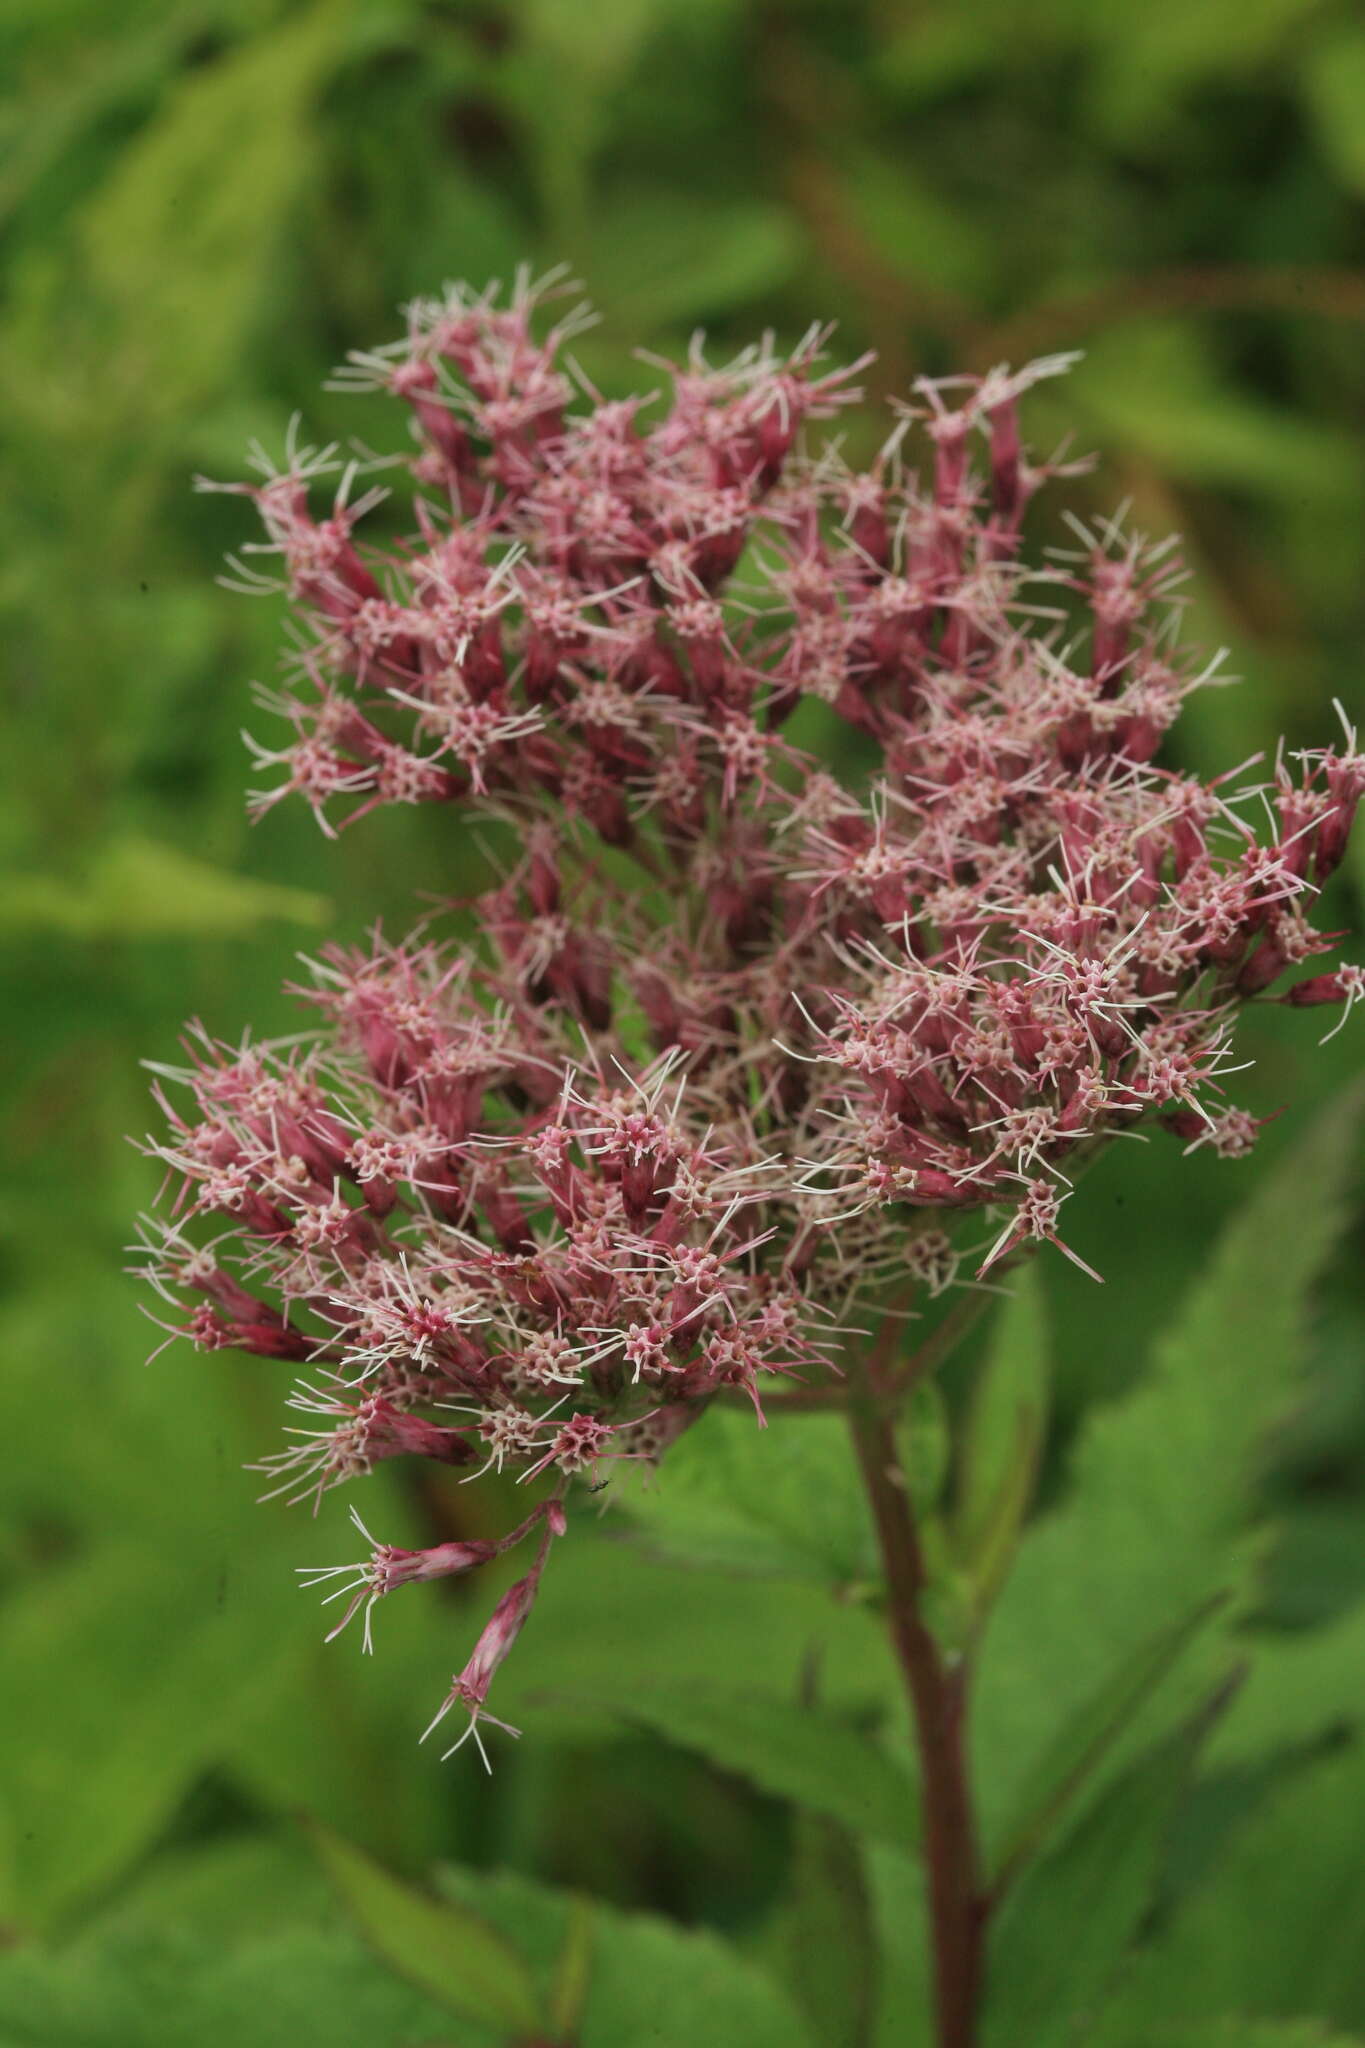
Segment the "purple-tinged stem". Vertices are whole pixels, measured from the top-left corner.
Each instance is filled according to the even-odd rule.
[[[906,1687],[919,1758],[933,1962],[937,2048],[974,2048],[981,1989],[986,1902],[980,1879],[965,1747],[965,1669],[950,1667],[920,1611],[927,1578],[890,1417],[871,1402],[855,1398],[849,1407],[853,1436],[873,1516],[887,1583],[890,1634]]]

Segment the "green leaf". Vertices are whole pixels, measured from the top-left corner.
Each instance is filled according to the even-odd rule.
[[[1312,1743],[1347,1727],[1358,1728],[1365,1716],[1361,1677],[1365,1670],[1365,1606],[1363,1602],[1341,1619],[1307,1633],[1239,1636],[1237,1650],[1248,1660],[1248,1674],[1231,1709],[1210,1741],[1207,1760],[1211,1768],[1227,1768],[1263,1762],[1281,1750]]]
[[[906,1485],[915,1510],[921,1518],[929,1515],[938,1503],[951,1462],[951,1432],[947,1405],[937,1379],[928,1378],[920,1380],[912,1389],[908,1400],[896,1421],[895,1436]]]
[[[653,2048],[693,2048],[706,2041],[743,2043],[745,2048],[811,2048],[812,2039],[784,1990],[711,1932],[683,1929],[658,1918],[642,1915],[614,1915],[604,1923],[578,2048],[635,2048],[646,2041]]]
[[[1216,1599],[1205,1602],[1142,1645],[1058,1730],[1022,1800],[1020,1820],[1000,1845],[995,1868],[998,1876],[1006,1875],[1044,1840],[1092,1774],[1119,1741],[1145,1703],[1188,1650],[1215,1621],[1223,1604]]]
[[[276,1832],[236,1832],[184,1847],[163,1847],[123,1881],[82,1930],[98,1940],[131,1938],[161,1929],[173,1929],[177,1937],[203,1941],[219,1953],[297,1924],[334,1931],[343,1925],[340,1907],[297,1828],[291,1825]]]
[[[379,1967],[355,1939],[345,1934],[290,1930],[234,1948],[214,1938],[194,1939],[162,1929],[139,1929],[56,1953],[28,1947],[0,1959],[0,2042],[7,2048],[183,2048],[338,2048],[338,2043],[363,2043],[365,2048],[407,2048],[441,2041],[446,2030],[443,2010]]]
[[[568,1904],[563,1945],[556,1960],[548,2010],[550,2026],[556,2035],[571,2039],[579,2032],[591,1977],[593,1945],[596,1924],[594,1903],[585,1898],[573,1897]]]
[[[147,409],[177,411],[215,388],[238,356],[260,312],[279,238],[316,159],[309,128],[309,106],[328,68],[341,54],[346,14],[325,0],[264,33],[246,38],[227,54],[183,73],[155,118],[122,153],[112,176],[85,209],[80,238],[89,287],[107,325],[108,373]]]
[[[520,111],[547,214],[561,246],[587,229],[588,170],[610,127],[625,81],[674,0],[603,0],[595,7],[590,33],[586,33],[578,0],[530,0],[518,11],[516,48],[505,69],[503,90]]]
[[[1181,0],[1151,0],[1140,10],[1117,10],[1105,21],[1096,20],[1097,39],[1107,45],[1090,86],[1089,111],[1106,135],[1150,156],[1170,147],[1171,137],[1183,122],[1190,97],[1207,85],[1245,92],[1257,75],[1284,55],[1294,57],[1293,40],[1303,18],[1316,10],[1316,0],[1201,0],[1198,6],[1181,5]]]
[[[1303,65],[1304,96],[1320,146],[1340,180],[1357,196],[1365,196],[1365,120],[1361,119],[1365,98],[1365,27],[1344,21],[1314,39]]]
[[[995,1851],[1023,1820],[1060,1726],[1087,1730],[1092,1704],[1167,1631],[1221,1593],[1245,1597],[1258,1547],[1249,1533],[1258,1451],[1293,1390],[1303,1361],[1308,1293],[1343,1224],[1343,1192],[1356,1157],[1359,1098],[1353,1095],[1306,1130],[1230,1226],[1157,1350],[1151,1371],[1129,1396],[1087,1418],[1073,1456],[1070,1486],[1061,1504],[1029,1532],[987,1626],[973,1700],[974,1753],[987,1841]],[[1185,1659],[1189,1687],[1201,1681]]]
[[[1353,495],[1356,480],[1339,437],[1306,418],[1258,399],[1223,375],[1203,334],[1178,317],[1141,316],[1115,323],[1089,341],[1084,359],[1067,382],[1066,403],[1073,425],[1077,405],[1092,416],[1086,431],[1101,436],[1106,447],[1127,445],[1157,465],[1163,477],[1278,492],[1289,490],[1330,500]]]
[[[951,1533],[957,1558],[970,1577],[979,1614],[987,1611],[1006,1575],[1032,1495],[1047,1430],[1050,1372],[1050,1343],[1041,1278],[1036,1267],[1026,1267],[1002,1311],[974,1393],[965,1428],[959,1468],[959,1482]]]
[[[696,2048],[704,2042],[743,2044],[743,2048],[812,2048],[811,2037],[781,1986],[710,1931],[682,1927],[655,1916],[624,1912],[597,1900],[592,1907],[594,1926],[591,1972],[574,2048]],[[582,1909],[572,1895],[507,1872],[484,1872],[446,1866],[439,1874],[440,1891],[460,1906],[475,1908],[508,1937],[522,1943],[543,1974],[554,1969],[563,1951],[573,1911]]]
[[[322,1863],[361,1929],[380,1954],[407,1979],[466,2019],[525,2033],[533,2032],[542,2023],[541,2004],[531,1974],[516,1949],[470,1909],[431,1898],[389,1875],[361,1851],[317,1825],[312,1830]]]
[[[866,237],[877,259],[937,306],[944,291],[963,294],[968,300],[980,300],[990,291],[996,257],[982,219],[951,197],[933,179],[924,163],[882,153],[861,137],[852,146],[836,190],[851,219]]]
[[[1168,1835],[1207,1716],[1158,1746],[1103,1794],[1050,1852],[1033,1865],[1007,1898],[990,1943],[985,2048],[1008,2048],[1023,2040],[1032,2048],[1060,2048],[1060,2043],[1088,2041],[1087,2024],[1140,1925],[1153,1896]]]
[[[764,1791],[841,1823],[855,1834],[866,1834],[903,1846],[915,1839],[920,1825],[915,1784],[898,1762],[827,1710],[696,1683],[665,1687],[635,1680],[603,1704],[607,1710],[700,1753],[719,1766],[743,1776]]]
[[[128,20],[116,24],[93,15],[82,36],[76,62],[51,66],[42,100],[14,139],[7,135],[4,166],[0,174],[0,222],[27,203],[47,173],[72,158],[109,117],[154,96],[197,31],[191,14],[178,8],[167,17],[144,22]],[[98,29],[106,25],[117,30],[105,40],[98,38]]]
[[[18,1924],[46,1926],[108,1881],[153,1841],[202,1770],[219,1755],[234,1724],[260,1699],[272,1696],[296,1648],[261,1630],[250,1566],[221,1581],[196,1560],[132,1541],[111,1545],[65,1568],[38,1574],[0,1610],[0,1718],[12,1756],[23,1758],[23,1770],[8,1773],[3,1803],[13,1841],[11,1894],[0,1911]]]
[[[809,1578],[823,1584],[871,1583],[878,1571],[874,1536],[844,1420],[835,1414],[811,1413],[784,1419],[781,1429],[758,1430],[750,1412],[714,1406],[676,1445],[648,1484],[625,1493],[626,1512],[650,1549],[656,1554],[751,1574]]]
[[[782,1579],[755,1584],[720,1573],[655,1562],[628,1545],[580,1524],[555,1556],[534,1615],[498,1678],[497,1697],[510,1719],[600,1739],[613,1728],[599,1712],[571,1702],[617,1698],[643,1673],[651,1685],[684,1690],[709,1673],[727,1690],[791,1700],[812,1657],[819,1660],[823,1697],[829,1710],[863,1715],[884,1709],[901,1695],[881,1620],[865,1606],[831,1600],[824,1588]]]
[[[633,182],[627,194],[602,209],[595,223],[596,253],[591,276],[592,291],[606,316],[622,331],[648,331],[676,322],[692,322],[727,313],[783,286],[799,269],[803,245],[798,222],[785,208],[770,202],[738,198],[721,213],[683,189],[642,188]]]
[[[326,899],[309,891],[230,873],[168,845],[153,842],[135,833],[125,833],[108,842],[93,858],[87,879],[78,885],[48,876],[19,877],[8,882],[0,909],[0,928],[57,932],[80,939],[177,937],[204,934],[220,936],[255,930],[271,920],[321,926],[330,914]]]
[[[875,2048],[907,2048],[907,2043],[928,2044],[933,2038],[932,1993],[930,1978],[931,1944],[922,1858],[911,1858],[882,1844],[868,1843],[864,1858],[880,1959]]]
[[[1349,2037],[1312,2019],[1282,2020],[1251,2020],[1238,2016],[1226,2016],[1220,2019],[1177,2027],[1152,2038],[1145,2048],[1362,2048],[1357,2036]]]
[[[1324,2025],[1365,2029],[1365,1865],[1360,1853],[1360,1817],[1365,1808],[1365,1751],[1355,1746],[1292,1774],[1281,1788],[1259,1803],[1131,1974],[1096,2037],[1095,2048],[1147,2048],[1178,2028],[1181,2043],[1198,2041],[1193,2023],[1235,2010],[1250,2017],[1314,2016]]]
[[[875,2020],[879,1973],[877,1939],[860,1846],[846,1830],[818,1815],[799,1815],[794,1831],[790,1889],[783,1919],[786,1976],[817,2040],[829,2048],[868,2048]]]

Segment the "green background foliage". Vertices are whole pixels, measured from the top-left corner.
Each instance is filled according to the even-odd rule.
[[[0,604],[5,652],[0,971],[8,991],[0,1210],[0,1919],[15,1947],[0,1969],[2,2047],[499,2043],[542,2031],[584,2043],[899,2044],[925,2039],[913,1771],[877,1617],[874,1557],[836,1425],[793,1417],[785,1445],[717,1414],[680,1447],[670,1485],[575,1528],[498,1696],[527,1734],[489,1782],[414,1745],[489,1596],[408,1594],[385,1607],[372,1662],[321,1639],[292,1567],[351,1554],[337,1495],[313,1523],[255,1503],[241,1463],[276,1440],[284,1369],[173,1348],[152,1364],[122,1250],[155,1177],[123,1137],[147,1121],[140,1056],[172,1057],[178,1019],[287,1031],[292,954],[478,880],[480,851],[444,817],[376,817],[332,847],[299,811],[244,823],[246,685],[273,675],[279,617],[212,581],[244,529],[236,500],[188,496],[191,473],[238,474],[247,437],[384,435],[386,412],[320,388],[346,349],[390,336],[398,303],[441,282],[569,261],[604,315],[577,352],[608,392],[650,375],[630,355],[837,319],[844,350],[876,346],[875,396],[934,372],[1080,346],[1084,362],[1033,401],[1032,436],[1100,451],[1074,502],[1184,533],[1196,574],[1191,633],[1233,648],[1238,687],[1196,699],[1177,746],[1205,772],[1332,732],[1336,696],[1359,718],[1365,610],[1365,30],[1349,0],[771,0],[129,0],[15,0],[1,13]],[[1361,1040],[1266,1006],[1248,1021],[1244,1102],[1291,1109],[1245,1166],[1156,1144],[1116,1147],[1087,1182],[1074,1237],[1105,1289],[1052,1260],[907,1425],[934,1543],[941,1625],[982,1651],[976,1739],[989,1850],[1013,1883],[1001,1922],[991,2040],[1198,2048],[1327,2048],[1364,2028],[1365,1260],[1347,1196],[1360,1136],[1342,1098]],[[497,1489],[411,1490],[388,1472],[366,1484],[365,1518],[393,1541],[499,1525]],[[1358,847],[1327,921],[1360,928],[1365,851]],[[1034,1517],[1012,1562],[1026,1503],[1008,1474],[1038,1471]],[[970,1451],[945,1470],[944,1415]]]

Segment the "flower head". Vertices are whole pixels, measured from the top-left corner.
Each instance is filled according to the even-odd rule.
[[[1228,1157],[1247,1150],[1260,1122],[1224,1097],[1238,1007],[1276,991],[1292,1005],[1360,1000],[1361,968],[1331,966],[1283,989],[1284,976],[1331,947],[1310,921],[1318,888],[1338,865],[1365,780],[1355,740],[1279,759],[1258,780],[1202,782],[1160,763],[1160,743],[1190,694],[1217,674],[1181,647],[1179,552],[1104,521],[1040,558],[1023,544],[1027,508],[1064,470],[1028,456],[1018,416],[1027,389],[1066,361],[917,386],[871,466],[856,471],[810,431],[857,398],[856,371],[828,367],[820,329],[783,357],[769,340],[717,368],[695,347],[648,399],[604,402],[565,366],[577,309],[545,321],[564,288],[520,281],[509,303],[461,288],[413,306],[399,343],[353,360],[343,382],[387,391],[408,416],[413,452],[384,466],[411,526],[403,541],[367,544],[363,464],[291,441],[249,487],[277,573],[244,580],[288,592],[298,626],[286,686],[266,700],[287,731],[254,754],[276,779],[252,803],[300,794],[331,831],[388,802],[470,808],[511,828],[512,860],[448,942],[432,933],[323,953],[300,990],[317,1032],[275,1048],[190,1033],[184,1067],[158,1070],[171,1215],[149,1235],[148,1267],[179,1332],[306,1368],[293,1402],[326,1424],[265,1464],[301,1500],[399,1457],[551,1483],[535,1565],[503,1598],[447,1699],[481,1720],[491,1679],[532,1607],[570,1483],[625,1458],[654,1462],[715,1397],[762,1398],[778,1376],[822,1373],[852,1303],[897,1278],[929,1299],[1041,1241],[1060,1248],[1076,1172],[1105,1140],[1154,1122]],[[334,1568],[346,1622],[403,1583],[475,1568],[528,1530],[494,1544],[447,1544]]]

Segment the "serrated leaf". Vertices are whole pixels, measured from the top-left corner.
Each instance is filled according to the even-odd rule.
[[[1086,1708],[1159,1634],[1220,1593],[1245,1598],[1257,1547],[1249,1533],[1257,1451],[1292,1391],[1304,1357],[1307,1295],[1343,1223],[1343,1192],[1356,1158],[1359,1105],[1353,1094],[1306,1131],[1228,1228],[1157,1350],[1151,1371],[1130,1396],[1089,1416],[1076,1446],[1069,1489],[1060,1506],[1030,1531],[986,1629],[973,1700],[974,1753],[987,1841],[996,1847],[1017,1825],[1043,1761],[1053,1751],[1058,1727],[1083,1721]]]
[[[781,1430],[758,1431],[750,1412],[713,1407],[673,1448],[648,1486],[625,1495],[626,1513],[653,1552],[757,1575],[784,1575],[843,1585],[873,1581],[878,1571],[875,1540],[843,1418],[834,1414],[811,1414],[785,1419]]]
[[[985,2048],[1009,2048],[1023,2040],[1032,2048],[1055,2048],[1089,2039],[1087,2025],[1140,1925],[1155,1890],[1166,1840],[1206,1719],[1157,1746],[1094,1802],[1054,1849],[1033,1865],[1006,1901],[990,1941]]]
[[[900,1698],[895,1669],[880,1619],[864,1605],[830,1600],[824,1588],[793,1580],[771,1580],[759,1585],[718,1572],[663,1563],[581,1525],[555,1557],[534,1614],[498,1679],[498,1697],[514,1722],[530,1716],[546,1727],[571,1726],[576,1734],[609,1728],[600,1715],[566,1705],[570,1697],[615,1698],[641,1673],[653,1684],[683,1688],[707,1673],[735,1689],[785,1700],[793,1697],[810,1658],[819,1658],[824,1699],[831,1711],[865,1714]]]
[[[839,1822],[856,1834],[867,1834],[903,1847],[916,1838],[919,1822],[915,1783],[892,1757],[826,1710],[695,1683],[666,1688],[635,1680],[603,1704],[606,1710],[647,1728],[748,1779],[762,1790]]]
[[[971,1581],[978,1614],[986,1611],[1004,1581],[1032,1494],[1046,1435],[1050,1376],[1050,1343],[1041,1278],[1035,1266],[1023,1270],[997,1321],[991,1345],[974,1390],[964,1432],[952,1532],[955,1555]]]
[[[143,407],[175,410],[214,388],[250,333],[279,236],[316,157],[309,143],[308,108],[324,72],[341,54],[345,12],[324,1],[179,77],[154,119],[118,157],[113,175],[86,207],[80,236],[89,285],[109,327],[110,371]]]
[[[391,1876],[363,1852],[316,1824],[311,1831],[321,1861],[365,1936],[390,1965],[419,1988],[465,2018],[514,2032],[531,2033],[542,2023],[541,2003],[531,1973],[516,1948],[470,1909],[430,1897]]]
[[[1313,1742],[1350,1727],[1358,1728],[1365,1716],[1361,1679],[1365,1669],[1365,1606],[1364,1602],[1338,1620],[1307,1633],[1245,1635],[1238,1638],[1238,1653],[1247,1660],[1248,1674],[1231,1709],[1211,1740],[1207,1757],[1211,1768],[1226,1768],[1265,1761],[1279,1751]]]
[[[1211,1599],[1144,1643],[1073,1716],[1061,1723],[1021,1801],[1020,1818],[999,1846],[996,1864],[997,1877],[1008,1873],[1046,1839],[1073,1799],[1172,1668],[1217,1618],[1221,1603]]]
[[[1235,2010],[1251,2019],[1313,2015],[1322,2027],[1365,2028],[1365,1864],[1360,1852],[1360,1816],[1365,1807],[1365,1751],[1355,1746],[1294,1773],[1236,1829],[1206,1876],[1135,1967],[1095,2039],[1095,2048],[1147,2048],[1176,2031],[1183,2044],[1199,2040],[1193,2023]]]

